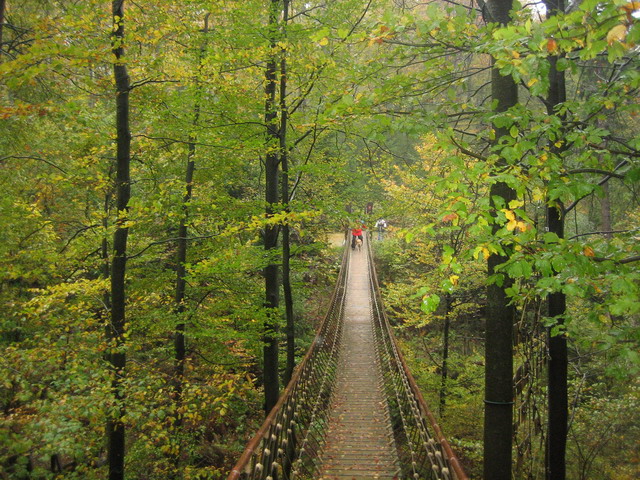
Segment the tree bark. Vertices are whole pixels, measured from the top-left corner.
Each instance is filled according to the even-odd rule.
[[[442,365],[439,410],[440,417],[443,417],[445,413],[447,388],[448,372],[449,342],[449,337],[451,318],[450,314],[451,310],[451,296],[448,292],[445,296],[445,305],[446,309],[445,313],[443,333],[443,342]]]
[[[124,480],[125,442],[125,426],[122,421],[125,411],[125,395],[122,383],[125,374],[126,356],[124,351],[125,341],[125,304],[126,300],[125,281],[128,228],[126,224],[130,190],[130,154],[131,136],[129,122],[129,100],[130,82],[124,58],[124,0],[113,0],[112,5],[112,13],[114,21],[114,31],[112,35],[112,50],[115,57],[114,68],[114,76],[116,88],[116,140],[117,148],[115,189],[116,195],[117,217],[116,229],[113,239],[113,252],[111,272],[111,324],[108,329],[111,345],[110,362],[113,370],[111,387],[117,407],[107,423],[109,480]]]
[[[295,365],[295,323],[293,305],[293,297],[290,276],[291,271],[290,264],[290,228],[288,223],[283,226],[282,253],[283,262],[282,269],[282,279],[285,307],[286,329],[286,348],[287,356],[284,383],[288,384],[292,376]],[[287,77],[287,70],[286,49],[281,50],[282,57],[280,63],[280,125],[279,134],[282,171],[282,195],[284,207],[287,213],[291,212],[289,204],[289,168],[287,144],[288,111],[286,99]],[[286,36],[286,27],[288,19],[289,0],[283,0],[283,36]]]
[[[513,415],[513,334],[514,310],[505,291],[510,285],[510,279],[505,276],[502,286],[494,283],[487,287],[487,315],[485,335],[485,404],[484,427],[484,478],[494,480],[511,480]],[[503,77],[496,68],[492,68],[492,99],[497,102],[496,112],[503,112],[518,103],[517,86],[511,76]],[[491,0],[486,3],[492,21],[505,25],[510,21],[509,13],[513,3],[509,0]],[[502,181],[492,185],[490,189],[490,198],[494,217],[501,207],[493,202],[496,197],[502,198],[507,203],[516,197],[515,191]],[[504,255],[492,254],[488,260],[488,275],[494,275],[497,267],[508,260],[509,252]],[[496,136],[498,140],[509,133],[505,128],[496,128]],[[506,161],[502,160],[497,163],[498,168],[506,165]],[[494,233],[501,228],[496,223],[493,228]],[[509,246],[503,245],[504,250],[509,250]]]
[[[278,320],[279,298],[279,272],[274,251],[277,247],[278,239],[278,226],[266,224],[264,231],[264,246],[268,260],[268,264],[264,269],[266,318],[263,337],[264,380],[265,400],[264,407],[267,414],[277,402],[279,396],[278,357]],[[277,46],[277,19],[279,0],[270,0],[268,29],[270,45],[270,50],[267,61],[265,75],[266,84],[265,89],[265,118],[266,130],[265,183],[266,217],[271,217],[275,212],[275,207],[279,201],[279,133],[276,104],[277,72],[277,60],[275,51]]]
[[[178,236],[176,256],[176,266],[175,309],[178,319],[174,336],[174,361],[175,365],[174,394],[176,406],[179,407],[182,403],[182,395],[184,376],[184,364],[186,356],[185,329],[185,323],[182,317],[185,311],[186,279],[186,265],[188,246],[187,236],[188,232],[189,204],[192,198],[193,182],[195,167],[196,139],[194,133],[190,133],[189,137],[186,168],[185,173],[185,191],[182,202],[182,216],[178,231]],[[206,47],[206,35],[208,31],[208,16],[207,14],[203,31],[205,38],[198,59],[198,75],[195,80],[196,86],[196,96],[194,108],[192,126],[197,126],[200,117],[201,105],[201,92],[202,88],[199,80],[202,69],[202,64]],[[181,421],[177,413],[175,421],[177,427],[181,426]]]
[[[552,335],[549,328],[548,336],[549,350],[548,375],[548,432],[546,458],[546,480],[564,480],[566,476],[566,448],[568,429],[568,357],[566,336],[561,329],[557,335]],[[549,76],[550,86],[547,101],[547,110],[549,115],[556,115],[556,107],[566,101],[566,89],[564,72],[557,69],[558,56],[553,56],[549,58],[550,66]],[[554,199],[548,199],[547,216],[547,227],[549,232],[554,233],[560,238],[564,238],[564,209],[562,203]],[[566,295],[561,292],[555,292],[547,296],[548,309],[547,313],[550,318],[556,318],[558,327],[563,327],[566,310]],[[545,0],[548,18],[564,11],[564,0]],[[562,148],[553,147],[557,155],[562,153]]]
[[[568,429],[568,356],[566,335],[561,329],[556,335],[552,335],[549,328],[548,395],[548,426],[546,480],[564,480],[566,476],[566,448]],[[563,316],[566,312],[566,295],[561,292],[555,292],[548,295],[548,316],[557,320],[557,325],[562,327],[564,323]],[[549,231],[556,234],[559,238],[564,238],[564,219],[562,211],[562,204],[557,207],[549,207],[547,212],[548,218],[547,222]]]
[[[611,202],[609,182],[605,182],[602,186],[603,190],[603,196],[601,200],[601,231],[605,232],[605,238],[613,238],[611,233],[612,229]]]
[[[0,62],[2,62],[3,50],[2,52],[3,32],[4,20],[5,16],[6,4],[6,0],[0,0]]]

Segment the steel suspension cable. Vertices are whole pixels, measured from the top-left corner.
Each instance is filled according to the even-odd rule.
[[[259,430],[250,441],[236,464],[229,474],[226,480],[266,480],[270,479],[293,480],[293,478],[311,478],[317,466],[316,459],[322,447],[324,426],[334,382],[341,336],[347,274],[349,263],[348,248],[344,248],[341,269],[327,313],[310,348],[302,361],[295,371],[290,382]]]
[[[396,409],[390,401],[389,408],[395,422],[400,424],[398,428],[393,429],[397,433],[396,440],[399,456],[405,451],[405,447],[409,449],[408,458],[401,458],[403,470],[403,478],[425,478],[467,480],[466,475],[453,451],[449,445],[415,382],[397,345],[394,334],[383,308],[377,276],[374,266],[370,243],[367,242],[371,291],[371,301],[375,324],[376,340],[381,362],[385,358],[383,371],[385,376],[385,382],[393,392],[387,392],[388,399],[394,398],[397,403]]]

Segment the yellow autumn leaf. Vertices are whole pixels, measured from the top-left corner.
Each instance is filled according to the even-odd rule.
[[[459,278],[459,276],[457,275],[451,275],[449,278],[449,280],[453,286],[457,285]]]
[[[611,45],[616,42],[622,42],[626,37],[627,31],[627,27],[623,24],[619,24],[612,28],[607,34],[607,41],[609,45]]]
[[[527,82],[527,86],[530,87],[534,85],[538,82],[538,78],[532,78]]]
[[[500,210],[504,213],[506,218],[510,221],[516,220],[515,219],[515,214],[513,211],[506,209],[505,209]]]
[[[592,247],[589,246],[585,246],[583,249],[583,254],[588,257],[595,257],[595,253]]]
[[[505,209],[500,210],[504,213],[508,221],[506,227],[508,231],[513,231],[517,226],[518,228],[518,222],[516,219],[515,214],[512,210]]]
[[[544,199],[544,194],[542,190],[540,188],[536,187],[535,187],[532,192],[532,197],[534,201],[540,201]]]
[[[324,37],[319,41],[319,45],[324,46],[326,46],[329,42],[327,37]]]

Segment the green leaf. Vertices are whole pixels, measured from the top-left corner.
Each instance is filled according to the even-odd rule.
[[[421,310],[425,313],[432,313],[436,311],[440,303],[440,297],[435,294],[423,298],[421,305]]]

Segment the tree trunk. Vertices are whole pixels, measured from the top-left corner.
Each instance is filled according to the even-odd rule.
[[[189,137],[187,160],[185,175],[185,191],[182,202],[182,216],[178,231],[178,236],[176,256],[176,269],[175,308],[178,319],[174,336],[175,373],[174,386],[174,395],[177,408],[182,404],[182,394],[184,371],[184,363],[186,356],[185,331],[185,324],[182,316],[185,310],[184,300],[186,293],[186,265],[188,245],[187,237],[188,231],[189,203],[192,197],[193,181],[195,166],[196,141],[195,134],[191,133]],[[206,35],[208,31],[208,14],[205,18],[205,25],[203,30],[205,37],[198,59],[198,75],[196,79],[196,96],[194,108],[193,127],[197,126],[200,117],[201,103],[201,92],[202,88],[199,81],[203,59],[206,48]],[[182,424],[178,414],[174,423],[178,427]]]
[[[610,191],[609,182],[605,182],[602,186],[603,190],[603,196],[601,200],[601,231],[605,232],[605,237],[609,239],[613,237],[611,233],[612,229],[611,202],[610,197]]]
[[[3,50],[2,52],[3,30],[4,23],[6,4],[6,0],[0,0],[0,62],[2,62]]]
[[[274,252],[277,247],[278,237],[278,227],[274,225],[266,225],[264,231],[264,246],[268,260],[268,263],[264,270],[266,319],[263,338],[264,345],[263,349],[264,367],[265,413],[269,412],[277,402],[279,394],[278,361],[278,319],[279,297],[279,277],[278,266]],[[266,129],[265,184],[266,216],[271,217],[275,212],[275,206],[279,201],[279,132],[276,105],[276,85],[277,61],[275,51],[277,44],[277,19],[279,0],[271,0],[269,12],[269,36],[271,49],[267,61],[265,75],[266,84],[265,89],[265,119]]]
[[[125,427],[122,421],[125,410],[124,402],[125,398],[122,382],[125,373],[126,355],[124,350],[125,342],[125,305],[126,297],[125,288],[126,256],[128,229],[126,225],[128,206],[130,195],[130,152],[131,136],[129,124],[129,99],[130,81],[124,61],[124,0],[113,0],[112,5],[112,12],[114,20],[114,31],[112,35],[112,50],[115,57],[114,68],[114,76],[116,88],[116,139],[117,147],[115,192],[116,190],[117,222],[113,240],[113,253],[111,273],[111,324],[109,328],[109,335],[111,343],[110,361],[113,371],[112,390],[117,406],[115,413],[110,416],[107,426],[108,447],[109,480],[124,480],[125,442]]]
[[[566,476],[566,447],[568,428],[568,357],[566,337],[562,329],[554,336],[549,329],[548,396],[548,431],[546,461],[546,480],[564,480]],[[558,56],[553,56],[549,58],[550,64],[549,78],[550,86],[547,101],[547,110],[550,115],[556,115],[556,107],[566,101],[565,73],[557,69]],[[549,232],[554,233],[560,238],[564,238],[564,216],[562,203],[554,199],[549,199],[547,210],[547,227]],[[548,312],[549,318],[556,318],[558,326],[562,327],[564,323],[563,317],[566,312],[566,295],[561,292],[555,292],[547,296]],[[545,0],[548,18],[564,11],[564,0]],[[563,151],[553,147],[558,155]]]
[[[295,323],[293,307],[293,297],[290,276],[290,229],[288,223],[283,226],[282,253],[283,260],[282,271],[282,279],[285,307],[286,329],[286,346],[287,356],[284,383],[288,384],[292,376],[295,365]],[[288,114],[286,98],[287,74],[286,49],[281,50],[282,57],[280,63],[280,127],[279,134],[282,171],[282,195],[285,212],[290,213],[288,153],[286,139],[288,123]],[[289,0],[283,0],[283,36],[286,36],[286,26],[288,19]]]
[[[511,480],[513,399],[513,332],[514,310],[505,291],[511,283],[506,276],[502,285],[492,284],[487,287],[487,315],[485,337],[485,405],[484,428],[484,479]],[[490,192],[491,197],[500,196],[508,202],[515,197],[513,190],[503,183],[492,185]],[[488,260],[488,273],[493,276],[497,267],[508,260],[508,257],[494,254]]]
[[[546,478],[550,480],[564,480],[566,476],[566,447],[568,428],[568,358],[566,334],[561,330],[553,336],[549,328],[548,393],[548,428]],[[564,323],[563,316],[566,312],[566,295],[561,292],[555,292],[548,295],[548,316],[557,320],[557,325],[562,327]],[[549,207],[547,211],[548,219],[548,230],[563,239],[564,233],[564,220],[561,203],[558,207]]]
[[[487,315],[485,335],[485,404],[484,427],[484,478],[494,480],[511,480],[513,415],[513,332],[514,310],[505,291],[510,285],[510,280],[505,276],[502,286],[494,283],[487,287]],[[511,76],[503,77],[496,68],[492,68],[492,99],[497,102],[496,111],[502,112],[517,104],[518,98],[517,87]],[[487,5],[491,20],[505,25],[510,21],[509,14],[512,4],[511,0],[489,0]],[[494,217],[502,206],[494,204],[495,197],[503,198],[506,204],[516,197],[514,190],[504,183],[499,182],[492,185],[490,189],[490,199]],[[497,267],[509,259],[507,251],[506,256],[492,254],[488,260],[488,274],[493,276]],[[496,128],[496,139],[508,134],[505,128]],[[497,167],[505,166],[506,161],[498,161]],[[500,225],[495,224],[493,228],[494,233],[499,229]]]

